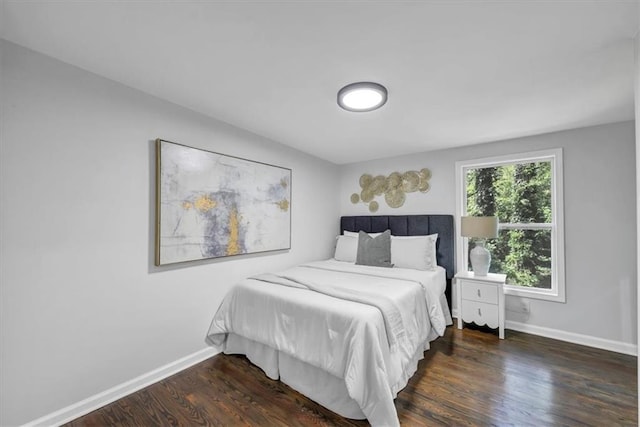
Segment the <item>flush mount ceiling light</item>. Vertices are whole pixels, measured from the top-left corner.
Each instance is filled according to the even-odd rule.
[[[337,101],[339,106],[347,111],[358,112],[367,112],[379,108],[387,102],[387,91],[385,87],[379,84],[371,82],[359,82],[350,84],[344,87],[338,92]]]

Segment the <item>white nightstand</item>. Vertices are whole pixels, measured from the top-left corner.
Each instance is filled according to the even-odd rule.
[[[499,338],[504,339],[505,310],[503,286],[506,280],[506,274],[494,274],[490,273],[486,276],[474,276],[474,272],[460,272],[455,275],[457,286],[458,329],[463,329],[463,322],[473,322],[479,325],[486,325],[492,328],[499,328]]]

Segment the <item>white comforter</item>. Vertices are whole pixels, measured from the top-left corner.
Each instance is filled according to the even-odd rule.
[[[437,285],[432,284],[434,274],[444,276],[444,272],[432,273],[407,269],[368,267],[330,260],[307,264],[270,275],[264,275],[242,281],[226,296],[214,318],[208,333],[208,340],[211,344],[224,346],[228,333],[233,333],[269,346],[344,379],[350,397],[356,401],[372,425],[389,426],[399,425],[393,399],[412,374],[411,363],[417,351],[427,349],[434,334],[442,335],[447,322],[439,300],[444,291],[444,280],[437,280]]]

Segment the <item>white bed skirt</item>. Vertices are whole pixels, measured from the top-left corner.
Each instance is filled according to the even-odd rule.
[[[234,334],[229,334],[224,354],[243,354],[254,364],[263,370],[268,377],[275,380],[280,380],[295,390],[334,412],[344,417],[354,419],[367,419],[357,403],[349,396],[344,379],[332,375],[321,369],[301,361],[284,353],[265,345]],[[421,359],[424,352],[420,351],[420,356],[416,363]]]
[[[229,332],[224,354],[243,354],[254,364],[263,370],[269,378],[281,381],[309,398],[343,417],[353,419],[367,419],[356,401],[349,396],[344,379],[335,376],[327,372],[268,346]],[[424,351],[428,350],[430,345],[426,342],[423,349],[417,351],[400,381],[394,385],[392,392],[395,397],[400,390],[404,388],[417,369],[418,362],[424,358]],[[441,300],[448,325],[452,322],[446,299],[443,294]],[[436,339],[437,335],[431,334],[429,341]]]
[[[233,333],[228,333],[224,354],[244,354],[251,362],[263,370],[268,377],[274,380],[279,380],[316,402],[345,418],[356,419],[363,419],[367,418],[356,401],[349,396],[344,379],[335,376],[319,368],[309,364],[276,349]],[[418,349],[402,374],[392,386],[391,392],[394,397],[404,388],[417,369],[418,362],[424,358],[424,352],[430,348],[430,342],[439,337],[432,328],[427,342],[425,342],[423,348]],[[445,315],[446,325],[451,325],[452,321],[446,298],[443,294],[440,300]]]

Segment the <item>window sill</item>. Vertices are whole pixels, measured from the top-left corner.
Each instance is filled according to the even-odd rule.
[[[504,294],[526,298],[543,300],[562,303],[566,303],[566,299],[564,294],[560,294],[555,290],[545,290],[533,288],[525,288],[518,286],[508,285],[504,285]]]

